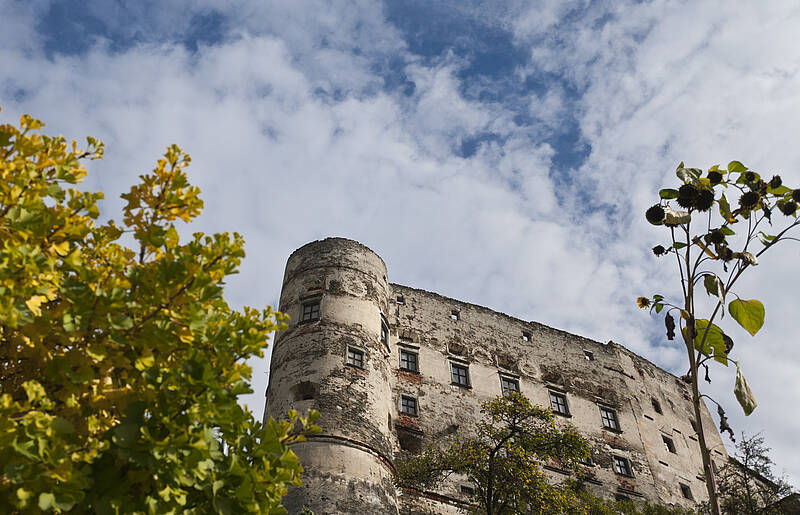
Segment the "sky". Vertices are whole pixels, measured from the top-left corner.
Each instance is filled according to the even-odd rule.
[[[487,3],[464,0],[353,1],[173,0],[0,0],[0,120],[14,124],[24,112],[46,121],[46,132],[82,141],[89,134],[107,143],[104,161],[90,163],[86,189],[105,191],[104,211],[119,220],[123,194],[173,142],[191,154],[190,180],[202,189],[206,210],[186,231],[239,231],[247,240],[247,255],[239,274],[229,279],[225,296],[234,307],[277,305],[286,257],[302,244],[329,236],[357,239],[380,255],[388,265],[389,281],[435,292],[605,342],[612,339],[679,376],[687,370],[685,350],[665,338],[662,320],[636,308],[635,297],[657,293],[676,299],[679,291],[674,262],[656,258],[649,249],[665,240],[664,229],[648,225],[643,215],[662,187],[677,187],[674,171],[679,161],[701,169],[738,160],[766,176],[779,173],[787,184],[800,186],[800,43],[795,36],[800,10],[796,2],[499,0]],[[724,325],[760,406],[746,418],[732,395],[735,367],[715,367],[703,390],[724,406],[735,432],[763,433],[777,468],[800,488],[800,348],[797,329],[800,241],[773,248],[739,283],[737,294],[765,302],[766,326],[753,338],[726,318]],[[269,360],[251,360],[255,393],[243,400],[261,417]]]

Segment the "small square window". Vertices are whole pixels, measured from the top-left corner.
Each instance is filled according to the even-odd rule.
[[[693,500],[693,496],[691,490],[691,488],[687,485],[681,483],[679,484],[681,492],[684,498],[691,500]]]
[[[509,396],[512,393],[520,393],[519,381],[516,379],[503,376],[500,377],[502,394],[505,397]]]
[[[554,391],[550,391],[549,394],[550,402],[552,411],[557,414],[567,416],[569,415],[569,412],[566,395]]]
[[[661,406],[658,400],[654,398],[651,398],[651,400],[652,406],[655,412],[659,414],[663,414]]]
[[[346,364],[362,369],[364,368],[364,353],[362,350],[352,347],[348,346]]]
[[[616,412],[612,409],[600,406],[601,417],[603,426],[604,428],[613,430],[614,431],[620,431],[620,428]]]
[[[404,349],[400,349],[400,369],[407,371],[414,372],[418,372],[418,354]]]
[[[471,384],[469,382],[468,367],[465,365],[457,364],[451,362],[451,372],[452,384],[454,384],[463,387],[467,387]]]
[[[592,351],[584,350],[584,354],[585,360],[590,361],[594,361],[594,355]]]
[[[401,395],[400,412],[407,415],[416,417],[418,414],[417,399],[411,396]]]
[[[664,443],[666,450],[671,453],[676,453],[676,449],[673,440],[670,438],[662,435],[662,439]]]
[[[463,495],[470,496],[474,495],[474,488],[470,486],[462,485],[461,484],[460,489],[460,490]]]
[[[453,320],[460,320],[460,312],[457,310],[452,310],[451,313],[450,318]]]
[[[306,322],[319,320],[320,316],[320,299],[317,299],[303,303],[302,307],[301,322]]]
[[[528,342],[532,341],[531,340],[531,333],[526,331],[523,331],[522,336],[523,341]]]
[[[626,476],[632,476],[632,470],[629,461],[625,458],[613,456],[613,465],[614,471],[618,474]]]
[[[405,300],[403,296],[397,296],[396,299],[396,304],[399,305],[403,305],[405,304]]]

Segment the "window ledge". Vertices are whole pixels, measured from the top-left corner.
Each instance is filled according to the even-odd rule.
[[[356,365],[348,363],[345,363],[345,366],[356,370],[365,371],[365,369],[364,367],[360,367]]]
[[[554,410],[553,414],[561,417],[568,418],[572,418],[572,416],[570,413],[566,413],[556,412]]]
[[[611,432],[617,434],[621,434],[624,432],[620,429],[616,429],[603,426],[602,429],[604,429],[606,431]]]
[[[398,370],[405,373],[414,374],[418,375],[421,373],[418,371],[412,370],[400,367]]]
[[[468,389],[468,390],[472,389],[472,386],[470,385],[465,385],[458,383],[454,382],[450,382],[452,386],[456,386],[463,389]]]
[[[319,318],[314,318],[316,319],[312,319],[302,320],[298,322],[298,325],[308,324],[310,323],[317,322],[321,319]]]

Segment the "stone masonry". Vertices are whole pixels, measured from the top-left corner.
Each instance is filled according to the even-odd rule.
[[[320,411],[322,432],[293,447],[306,469],[302,487],[292,489],[283,501],[290,513],[299,513],[305,505],[317,514],[455,514],[469,484],[452,479],[436,492],[409,492],[396,489],[392,483],[393,459],[402,450],[416,453],[426,442],[472,425],[480,418],[479,404],[502,394],[504,388],[517,388],[537,405],[550,406],[566,422],[573,424],[592,446],[589,487],[604,496],[688,507],[707,499],[688,386],[678,378],[613,342],[604,344],[533,322],[526,322],[495,311],[414,288],[389,283],[383,259],[360,243],[338,237],[307,244],[289,256],[278,309],[292,317],[288,329],[277,335],[273,349],[265,416],[281,417],[289,409]],[[720,467],[729,457],[705,405],[702,420],[715,463]],[[545,470],[555,478],[563,477],[559,469],[550,467]]]

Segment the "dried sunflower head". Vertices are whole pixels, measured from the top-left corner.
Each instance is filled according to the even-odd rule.
[[[745,180],[748,182],[752,182],[756,181],[756,176],[755,172],[749,171],[745,173]]]
[[[783,214],[787,216],[794,215],[797,209],[798,205],[795,201],[788,201],[786,202],[778,203],[778,207]]]
[[[688,209],[694,207],[695,203],[699,196],[699,191],[694,185],[690,184],[684,184],[679,188],[677,201],[680,206]]]
[[[716,171],[712,171],[708,172],[708,178],[712,185],[713,184],[719,184],[722,180],[722,175],[720,172]]]
[[[800,189],[796,189],[792,191],[792,195],[791,196],[792,200],[796,202],[800,202]]]
[[[769,183],[769,185],[772,189],[776,189],[780,187],[782,184],[782,180],[780,176],[778,175],[774,175],[771,179]]]
[[[715,229],[708,233],[706,237],[707,241],[714,244],[722,244],[725,240],[725,235],[720,229]]]
[[[760,195],[757,193],[752,191],[744,193],[739,199],[740,206],[744,209],[751,209],[756,207],[760,199]]]
[[[702,211],[706,211],[712,207],[714,202],[714,194],[712,190],[701,189],[703,190],[699,190],[699,194],[695,202],[695,206],[697,210]]]
[[[658,245],[652,248],[652,250],[655,256],[661,256],[665,254],[666,253],[666,249],[662,245]]]
[[[651,224],[656,225],[661,224],[664,220],[666,215],[664,210],[662,206],[657,204],[649,208],[646,212],[646,218]]]

